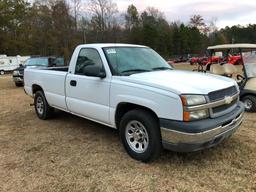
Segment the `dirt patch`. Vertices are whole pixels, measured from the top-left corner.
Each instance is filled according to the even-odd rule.
[[[119,140],[117,131],[109,128],[59,111],[54,119],[47,121],[41,121],[35,115],[33,107],[28,106],[32,101],[31,97],[26,96],[22,88],[16,88],[9,75],[0,76],[0,191],[23,191],[30,192],[41,191],[46,192],[58,191],[62,192],[73,191],[170,191],[256,191],[256,114],[246,114],[244,123],[238,131],[228,140],[214,148],[194,153],[181,154],[165,151],[159,160],[150,164],[144,164],[131,159],[123,149]]]

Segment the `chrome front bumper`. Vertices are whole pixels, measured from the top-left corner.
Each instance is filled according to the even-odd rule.
[[[173,120],[160,119],[161,135],[162,139],[163,147],[175,151],[184,152],[188,152],[195,151],[214,146],[221,142],[223,140],[231,136],[241,124],[243,120],[244,112],[244,108],[241,102],[239,102],[237,107],[231,112],[218,118],[201,120],[192,122],[172,121]]]
[[[162,140],[165,141],[175,144],[180,143],[193,143],[191,144],[199,143],[203,143],[216,138],[232,130],[236,130],[239,127],[243,120],[243,113],[236,118],[237,119],[232,120],[229,124],[222,126],[217,127],[213,129],[207,131],[196,133],[189,133],[181,132],[174,130],[172,130],[161,127],[161,130]]]

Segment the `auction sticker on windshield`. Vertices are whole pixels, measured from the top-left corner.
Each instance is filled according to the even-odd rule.
[[[106,50],[107,54],[116,54],[116,50],[112,48],[110,49],[108,49]]]

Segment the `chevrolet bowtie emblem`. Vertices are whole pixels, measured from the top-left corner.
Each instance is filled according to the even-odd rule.
[[[232,101],[233,100],[232,97],[228,96],[227,96],[223,99],[225,100],[225,104],[230,104]]]

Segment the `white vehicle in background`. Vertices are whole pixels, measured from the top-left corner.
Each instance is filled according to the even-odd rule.
[[[243,119],[244,107],[239,100],[239,89],[237,83],[233,80],[225,77],[207,74],[176,70],[171,67],[166,61],[153,50],[145,46],[122,44],[89,44],[78,46],[74,52],[68,67],[38,68],[25,68],[24,88],[26,93],[34,98],[35,111],[38,117],[44,120],[51,117],[55,108],[83,117],[119,130],[121,140],[126,151],[132,158],[145,162],[155,159],[159,156],[162,148],[182,152],[191,152],[215,146],[232,135],[240,125]]]
[[[0,55],[0,75],[2,75],[6,72],[8,71],[12,71],[17,68],[18,68],[21,63],[23,65],[28,58],[30,58],[30,56],[18,56],[20,55],[14,56]]]

